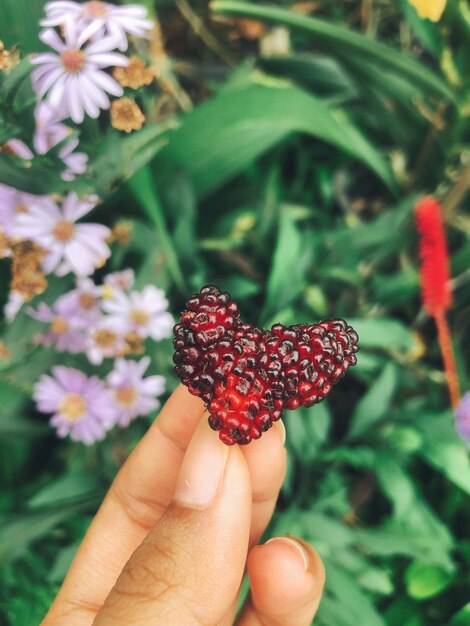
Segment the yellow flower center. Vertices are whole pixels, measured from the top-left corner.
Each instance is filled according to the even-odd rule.
[[[61,53],[60,57],[63,66],[66,71],[71,74],[75,74],[80,72],[83,68],[85,64],[85,53],[77,49],[68,49]]]
[[[99,329],[93,333],[93,340],[97,347],[104,349],[113,347],[116,343],[117,335],[112,331],[108,329]]]
[[[92,17],[105,17],[107,14],[107,10],[106,3],[98,0],[91,0],[85,4],[84,9],[84,15]]]
[[[137,390],[132,386],[125,386],[120,388],[115,391],[115,397],[117,402],[125,407],[129,407],[134,404],[138,396]]]
[[[149,320],[150,319],[148,314],[144,311],[137,309],[135,309],[131,311],[130,316],[131,320],[137,325],[142,326],[148,324]]]
[[[75,225],[71,222],[66,220],[59,220],[56,224],[52,232],[56,239],[63,242],[69,241],[72,237],[74,233],[75,229]]]
[[[52,320],[51,325],[51,331],[55,334],[61,335],[62,334],[66,333],[68,329],[68,323],[65,319],[60,317],[57,317]]]
[[[86,411],[86,402],[84,398],[79,394],[75,393],[67,393],[62,400],[59,405],[59,410],[62,415],[68,420],[73,422],[78,420],[82,418]]]
[[[93,308],[96,304],[96,299],[92,294],[86,293],[84,293],[80,295],[79,300],[79,304],[81,308],[85,310],[89,310]]]

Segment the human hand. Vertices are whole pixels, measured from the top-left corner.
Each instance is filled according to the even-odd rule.
[[[202,401],[180,386],[172,395],[147,433],[119,472],[89,529],[56,599],[41,626],[169,626],[228,625],[233,623],[240,585],[246,567],[252,591],[236,623],[240,626],[308,626],[316,613],[324,582],[324,570],[320,559],[309,545],[297,539],[276,538],[262,545],[257,544],[273,513],[286,468],[285,433],[283,423],[277,422],[260,440],[245,447],[226,447],[207,425]]]

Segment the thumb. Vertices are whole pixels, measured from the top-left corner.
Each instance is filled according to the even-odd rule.
[[[247,552],[251,514],[251,489],[249,473],[242,452],[236,447],[229,448],[220,442],[216,433],[211,431],[205,419],[196,431],[185,455],[176,486],[173,502],[127,563],[94,622],[94,626],[151,626],[174,624],[197,624],[218,623],[234,601],[243,576]]]

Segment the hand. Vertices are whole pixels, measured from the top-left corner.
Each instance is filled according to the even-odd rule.
[[[285,432],[280,421],[259,440],[244,448],[224,446],[207,424],[203,403],[180,386],[169,399],[157,419],[117,475],[80,548],[61,589],[42,626],[171,626],[228,625],[233,623],[240,585],[246,567],[250,581],[251,593],[237,621],[238,626],[306,626],[311,623],[319,602],[324,581],[324,571],[320,559],[309,545],[297,539],[282,537],[257,545],[272,515],[286,469]]]

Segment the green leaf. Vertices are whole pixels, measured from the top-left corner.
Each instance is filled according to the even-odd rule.
[[[369,626],[386,626],[385,622],[375,608],[372,602],[359,586],[354,577],[342,568],[335,561],[328,559],[324,559],[326,571],[328,572],[326,591],[332,593],[336,596],[338,602],[346,609],[349,614],[349,624],[363,624]]]
[[[267,297],[261,318],[264,320],[277,311],[282,309],[291,303],[299,294],[304,287],[306,272],[312,256],[312,244],[308,245],[289,213],[284,210],[280,216],[277,241],[274,253],[272,265],[267,284]]]
[[[62,582],[66,575],[78,550],[80,544],[76,543],[64,548],[58,553],[48,576],[48,581],[53,582]]]
[[[452,579],[451,575],[440,567],[424,563],[414,562],[407,569],[405,576],[405,582],[407,591],[409,596],[417,600],[424,600],[432,597],[444,591]]]
[[[398,384],[397,371],[394,363],[388,363],[385,367],[380,375],[371,386],[367,392],[360,400],[357,404],[352,415],[351,424],[349,432],[349,438],[354,438],[363,434],[385,416]]]
[[[28,506],[32,508],[44,507],[53,505],[57,505],[57,503],[90,495],[100,491],[100,484],[96,477],[85,472],[77,472],[75,473],[68,473],[48,483],[42,488],[38,490],[28,502]]]
[[[156,189],[151,171],[149,167],[145,167],[139,170],[128,183],[129,188],[143,210],[148,216],[155,227],[161,241],[163,250],[164,250],[169,269],[176,284],[182,293],[186,293],[186,282],[180,267],[178,256],[174,247],[174,243],[168,230],[167,219],[165,215]]]
[[[97,506],[102,497],[91,496],[78,499],[71,503],[57,507],[46,508],[9,515],[0,519],[0,563],[7,561],[12,561],[23,555],[31,543],[48,533],[52,528],[65,521],[76,516],[80,512]]]
[[[439,414],[428,413],[420,420],[416,422],[421,428],[423,443],[419,450],[420,454],[425,461],[444,475],[452,482],[468,494],[470,494],[470,460],[467,446],[455,431],[454,417],[451,411],[446,411]]]
[[[388,165],[374,147],[346,120],[339,121],[321,100],[284,83],[273,85],[250,84],[238,89],[224,91],[195,109],[184,117],[180,128],[166,135],[169,143],[160,153],[154,162],[155,176],[162,185],[175,169],[182,168],[188,173],[198,197],[205,197],[229,180],[244,171],[249,164],[293,133],[305,133],[341,149],[370,168],[392,190],[396,185]]]
[[[25,58],[18,63],[10,72],[2,82],[1,85],[0,101],[2,104],[11,106],[14,99],[23,82],[29,78],[33,67],[29,59]]]
[[[461,609],[458,613],[454,614],[450,622],[449,621],[449,626],[468,626],[470,623],[470,602]]]
[[[46,0],[15,0],[2,0],[0,4],[0,40],[2,40],[7,48],[18,46],[23,54],[40,51],[45,48],[44,44],[38,39],[39,21],[44,16],[43,11],[43,6]]]
[[[348,323],[355,329],[359,336],[359,346],[369,348],[395,348],[405,350],[411,350],[415,345],[415,341],[411,332],[399,321],[391,318],[365,318],[363,319],[355,318],[348,319]]]
[[[292,56],[261,58],[261,67],[267,71],[288,78],[306,89],[312,89],[315,95],[322,95],[330,103],[336,104],[356,98],[358,94],[358,90],[352,79],[336,59],[326,55],[305,53]]]
[[[298,12],[291,11],[271,5],[261,5],[257,3],[250,3],[234,0],[214,0],[211,5],[212,11],[216,14],[232,15],[268,21],[299,29],[311,34],[314,38],[316,43],[322,45],[324,49],[346,58],[350,57],[356,59],[363,57],[366,61],[375,63],[391,70],[413,82],[425,89],[434,91],[444,96],[451,101],[455,101],[455,96],[446,83],[433,72],[420,63],[388,46],[347,28],[317,18],[306,16]]]

